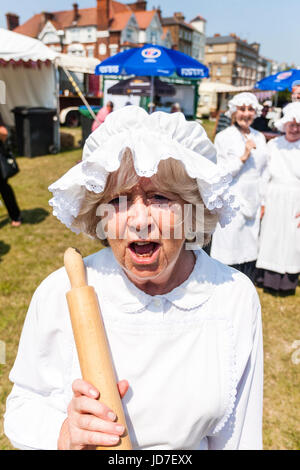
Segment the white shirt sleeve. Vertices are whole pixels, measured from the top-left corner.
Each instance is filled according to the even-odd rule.
[[[241,170],[243,166],[243,162],[241,160],[242,155],[237,155],[234,149],[234,142],[231,141],[234,139],[229,140],[227,135],[220,132],[216,137],[214,142],[217,152],[217,163],[222,167],[226,168],[227,172],[230,173],[233,178],[238,175]]]
[[[4,432],[15,448],[24,449],[37,449],[52,450],[57,449],[57,442],[61,426],[66,417],[66,399],[64,393],[64,372],[62,364],[60,341],[58,339],[60,332],[59,325],[56,331],[52,329],[51,334],[46,334],[45,322],[51,322],[49,316],[52,308],[50,298],[54,296],[53,292],[47,292],[40,286],[35,293],[30,304],[21,335],[17,357],[9,378],[14,384],[13,389],[7,399],[6,410],[4,417]],[[58,352],[54,354],[54,361],[59,360],[60,367],[55,367],[48,350],[52,348]],[[43,292],[42,310],[39,304],[42,290]],[[48,311],[47,309],[45,300],[48,301]],[[42,312],[44,315],[44,319],[40,317]]]
[[[262,450],[262,426],[263,380],[263,349],[262,330],[261,311],[258,298],[255,296],[253,305],[254,309],[255,317],[253,328],[253,344],[251,353],[248,358],[244,371],[238,384],[235,405],[230,417],[223,428],[219,433],[208,437],[208,445],[210,450]]]

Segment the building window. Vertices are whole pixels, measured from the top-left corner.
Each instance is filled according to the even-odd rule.
[[[94,47],[92,46],[88,46],[87,49],[87,56],[90,57],[94,57]]]
[[[80,29],[78,28],[73,28],[75,29],[71,29],[70,32],[71,37],[71,41],[74,42],[80,41]]]
[[[86,56],[86,53],[84,47],[81,45],[83,44],[73,44],[69,46],[68,47],[68,53],[69,55],[82,56]]]
[[[95,40],[95,32],[92,27],[89,27],[85,29],[85,31],[86,41],[90,42],[94,42]]]
[[[110,45],[109,46],[110,52],[110,56],[112,56],[116,54],[117,54],[118,50],[118,44],[112,44]]]
[[[150,42],[153,44],[157,44],[157,32],[155,31],[151,31],[150,36]]]
[[[217,67],[216,75],[219,76],[221,76],[221,67]]]
[[[100,43],[99,48],[99,55],[106,55],[107,51],[107,48],[105,43]]]
[[[132,30],[128,29],[126,32],[126,40],[128,41],[132,41]]]
[[[228,59],[227,56],[222,56],[221,58],[221,62],[222,64],[226,64]]]

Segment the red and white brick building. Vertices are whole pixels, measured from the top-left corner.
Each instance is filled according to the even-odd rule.
[[[132,3],[125,4],[114,0],[96,0],[96,7],[80,9],[78,3],[73,3],[73,9],[54,12],[43,12],[36,14],[19,26],[19,17],[11,12],[6,14],[8,29],[39,39],[48,46],[60,52],[88,57],[95,57],[102,60],[127,48],[140,46],[146,43],[153,43],[172,48],[172,37],[170,31],[162,26],[160,9],[147,10],[147,2],[143,0],[138,0]]]

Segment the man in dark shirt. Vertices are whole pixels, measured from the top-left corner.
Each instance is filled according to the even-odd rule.
[[[272,130],[269,126],[268,124],[268,120],[266,117],[269,111],[270,107],[268,104],[264,104],[261,114],[262,115],[256,118],[255,119],[251,127],[261,132],[272,132]]]
[[[3,199],[3,201],[8,211],[9,215],[11,219],[11,225],[14,227],[19,227],[22,222],[20,210],[17,203],[12,187],[8,184],[7,179],[4,179],[0,172],[0,193]],[[0,150],[4,155],[6,150],[5,146],[5,142],[7,141],[8,136],[8,132],[3,122],[0,113]]]

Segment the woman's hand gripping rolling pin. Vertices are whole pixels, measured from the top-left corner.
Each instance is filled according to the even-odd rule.
[[[99,396],[99,391],[93,386],[87,382],[81,379],[77,379],[72,383],[73,397],[68,407],[68,416],[64,422],[61,429],[58,441],[58,450],[95,450],[97,446],[115,446],[119,441],[121,436],[125,430],[124,426],[114,422],[116,418],[115,413],[98,400]],[[129,387],[127,380],[123,380],[118,383],[118,387],[121,398],[123,398]]]

